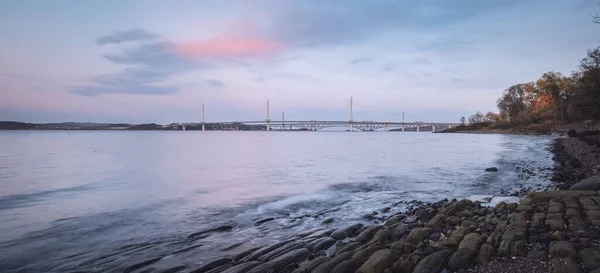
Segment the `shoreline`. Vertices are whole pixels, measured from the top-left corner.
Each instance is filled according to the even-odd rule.
[[[251,249],[233,256],[218,258],[190,272],[256,273],[261,272],[358,272],[362,273],[381,272],[391,273],[418,272],[440,272],[445,269],[455,272],[519,272],[600,272],[600,198],[600,190],[566,190],[581,179],[600,172],[600,135],[555,139],[550,148],[556,165],[548,190],[529,193],[518,201],[517,197],[479,200],[442,200],[434,203],[410,202],[411,206],[405,212],[392,215],[382,224],[370,225],[356,224],[335,230],[324,227],[306,231],[290,236],[281,242]]]

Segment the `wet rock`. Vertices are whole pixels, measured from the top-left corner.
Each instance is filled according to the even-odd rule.
[[[494,247],[495,248],[499,247],[500,244],[502,239],[501,238],[501,233],[496,231],[495,231],[487,238],[486,243]]]
[[[316,232],[324,230],[325,229],[318,227],[320,228],[315,228],[300,232],[296,235],[299,237],[306,237]]]
[[[331,259],[330,257],[324,256],[319,256],[309,261],[307,261],[301,264],[299,268],[293,271],[292,273],[308,273],[313,272],[313,270],[323,263]],[[238,272],[241,273],[245,273],[245,271],[243,272]]]
[[[553,269],[552,273],[579,273],[580,271],[577,265],[570,259],[552,259],[551,264]]]
[[[442,234],[439,232],[436,232],[432,233],[429,237],[430,240],[436,242],[440,240]]]
[[[305,237],[306,238],[317,238],[330,236],[336,229],[329,229],[325,230],[317,231]]]
[[[503,240],[498,248],[498,256],[504,257],[505,256],[509,256],[510,254],[510,246],[511,248],[512,241],[508,240]]]
[[[251,273],[260,273],[278,270],[280,270],[301,262],[307,259],[311,254],[309,250],[304,248],[302,248],[287,253],[274,259],[270,261],[253,268],[246,272]]]
[[[324,237],[316,240],[311,243],[308,244],[304,247],[306,248],[314,253],[318,252],[318,251],[326,249],[333,245],[337,241],[333,238],[329,237]]]
[[[372,254],[370,258],[366,261],[362,265],[355,273],[382,273],[384,270],[393,265],[400,255],[401,254],[396,251],[388,249],[382,249]]]
[[[564,241],[565,239],[565,237],[564,232],[559,231],[555,231],[550,235],[550,239],[553,240],[560,241]]]
[[[265,246],[254,251],[248,254],[244,257],[240,259],[238,260],[243,263],[246,262],[256,260],[263,255],[264,255],[268,253],[293,241],[294,240],[285,240],[287,241],[282,241],[274,244],[272,245]],[[236,257],[233,258],[237,261]]]
[[[351,259],[342,262],[336,266],[331,270],[331,273],[340,273],[355,272],[361,265],[355,260]]]
[[[363,216],[363,220],[364,219],[369,221],[374,219],[374,215],[370,213],[366,214],[364,214]]]
[[[123,269],[123,272],[126,273],[132,272],[138,269],[145,267],[154,263],[162,259],[162,257],[158,257],[150,259],[140,262],[136,263],[127,267]],[[231,261],[230,258],[229,261]]]
[[[468,233],[461,242],[456,252],[453,254],[448,262],[448,268],[456,272],[459,269],[467,269],[473,262],[478,249],[481,238],[480,234],[474,233]]]
[[[252,248],[237,254],[232,257],[232,260],[237,263],[241,260],[249,255],[254,252],[264,247],[265,246],[259,246],[261,247]]]
[[[351,251],[336,255],[336,256],[323,262],[315,268],[312,272],[315,273],[330,273],[331,270],[336,266],[342,262],[351,259],[354,253]]]
[[[398,223],[401,223],[406,217],[405,215],[401,214],[400,215],[396,215],[391,217],[386,221],[384,225],[387,226],[392,226]]]
[[[304,247],[304,243],[300,241],[294,241],[273,250],[263,255],[258,258],[259,261],[269,261],[288,252]]]
[[[377,243],[373,245],[368,245],[363,249],[357,250],[352,257],[355,260],[361,263],[362,263],[368,259],[374,253],[382,249],[384,249],[384,246],[378,243]]]
[[[414,251],[415,250],[415,246],[409,243],[404,242],[402,241],[398,241],[400,242],[396,242],[391,245],[390,248],[397,251],[401,254],[408,254]]]
[[[263,262],[253,261],[251,261],[251,262],[243,263],[229,268],[222,272],[223,273],[245,273],[254,268],[264,263]]]
[[[553,257],[564,258],[577,258],[577,252],[575,248],[570,242],[566,241],[551,241],[549,247],[549,254],[553,256]]]
[[[579,182],[578,182],[570,187],[569,190],[590,190],[599,191],[600,189],[600,175],[597,175],[584,179]]]
[[[457,247],[465,235],[469,233],[469,229],[464,227],[459,227],[459,228],[455,230],[451,233],[450,237],[442,238],[440,240],[440,244],[444,246],[451,247]]]
[[[391,270],[394,273],[411,273],[421,260],[421,256],[417,254],[409,254],[411,255],[407,255],[403,256],[397,261],[392,265]]]
[[[389,239],[392,234],[392,230],[388,229],[382,229],[378,231],[369,242],[368,244],[372,244],[377,242],[382,243],[383,243],[389,240]]]
[[[488,167],[490,168],[486,168],[485,171],[488,172],[496,172],[499,170],[495,167]]]
[[[333,222],[334,220],[334,219],[330,217],[331,218],[327,218],[322,221],[321,224],[328,224]]]
[[[451,217],[447,217],[445,220],[446,223],[454,226],[460,225],[460,221],[461,222],[459,217],[453,216],[449,216]]]
[[[359,223],[337,230],[329,236],[337,240],[341,240],[346,238],[355,236],[364,225],[360,223]]]
[[[494,254],[495,250],[493,246],[489,244],[483,244],[480,249],[479,256],[478,254],[477,261],[481,264],[486,264],[490,262],[491,261]]]
[[[226,257],[225,258],[221,258],[211,261],[199,268],[190,272],[191,273],[204,273],[227,264],[233,264],[232,258]]]
[[[275,218],[271,217],[267,217],[269,218],[264,218],[256,221],[254,224],[256,226],[260,225],[267,222],[275,220]]]
[[[452,254],[452,252],[448,250],[443,250],[432,254],[426,257],[418,263],[413,272],[416,273],[438,273],[442,271],[446,266],[448,260]]]
[[[358,242],[350,242],[346,244],[339,248],[334,252],[334,256],[345,252],[352,251],[353,251],[359,247],[363,245],[362,244]]]
[[[382,208],[381,211],[383,213],[388,213],[391,209],[391,207],[384,207],[386,208]]]
[[[228,264],[223,265],[213,269],[205,272],[206,273],[221,273],[226,270],[232,267],[233,267],[233,265],[232,263],[228,263]],[[189,273],[197,273],[193,271],[192,271]]]
[[[403,221],[404,223],[409,224],[416,223],[418,220],[417,216],[413,215],[409,215],[411,216],[407,216]]]
[[[499,202],[494,208],[495,211],[497,212],[501,212],[505,210],[507,205],[507,203],[505,202]]]
[[[424,228],[414,228],[409,234],[406,241],[411,244],[415,245],[424,240],[428,238],[431,233],[432,229],[426,227]]]
[[[418,210],[415,214],[416,216],[424,222],[426,222],[430,220],[435,214],[435,210],[432,208],[425,208]]]
[[[518,206],[518,203],[508,203],[506,207],[506,209],[508,212],[512,212],[515,211]]]
[[[404,236],[408,235],[411,229],[410,229],[409,225],[407,225],[403,223],[396,225],[392,231],[392,238],[395,240],[399,240],[403,238]]]
[[[369,227],[358,235],[356,239],[356,241],[361,243],[365,243],[372,239],[372,237],[383,227],[379,226],[371,226]]]
[[[541,202],[546,201],[550,199],[557,198],[569,197],[592,196],[597,196],[597,191],[577,190],[561,190],[559,191],[551,191],[533,192],[528,194],[527,197],[531,199],[536,202]]]
[[[516,209],[517,212],[525,212],[529,213],[533,211],[533,207],[529,205],[526,205],[523,204],[519,205]]]
[[[591,248],[587,248],[579,252],[579,256],[585,269],[589,270],[598,269],[600,268],[600,251]]]
[[[190,234],[188,237],[188,238],[192,238],[197,237],[206,233],[217,232],[221,232],[230,231],[233,227],[229,225],[222,225],[224,226],[220,226],[208,229],[194,233]]]

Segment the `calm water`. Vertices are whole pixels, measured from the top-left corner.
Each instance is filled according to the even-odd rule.
[[[552,162],[546,147],[551,138],[529,136],[477,135],[386,132],[169,132],[5,131],[0,134],[0,272],[61,272],[69,270],[120,271],[124,267],[149,258],[164,257],[152,267],[158,270],[183,264],[192,270],[211,258],[231,254],[287,236],[300,230],[321,226],[321,221],[329,216],[335,219],[331,226],[340,227],[357,222],[368,223],[361,216],[401,201],[417,199],[428,201],[481,194],[497,194],[502,189],[546,183],[541,177],[521,178],[516,167],[548,168]],[[220,225],[232,225],[233,230],[193,241],[186,235]],[[257,226],[254,221],[272,216],[275,220]],[[488,174],[482,170],[495,165],[501,171]],[[403,210],[403,206],[394,206],[391,213]]]

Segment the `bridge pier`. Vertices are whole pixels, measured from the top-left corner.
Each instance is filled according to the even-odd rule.
[[[435,132],[436,130],[435,124],[432,124],[432,132]]]
[[[388,129],[388,125],[386,122],[384,125],[384,131],[386,131],[387,133]]]
[[[205,131],[205,111],[204,104],[202,104],[202,123],[201,130],[204,131]]]
[[[270,118],[269,103],[269,99],[267,99],[267,112],[266,127],[266,131],[270,131]]]
[[[416,127],[416,131],[419,132],[420,132],[420,123],[417,122]]]
[[[402,123],[402,132],[406,131],[405,130],[405,125],[406,124]]]

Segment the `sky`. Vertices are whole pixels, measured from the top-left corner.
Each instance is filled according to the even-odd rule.
[[[495,102],[503,90],[517,83],[535,80],[545,72],[554,71],[570,74],[588,49],[598,46],[600,39],[600,25],[591,23],[591,15],[600,10],[595,0],[508,0],[504,1],[470,0],[231,0],[195,1],[115,0],[93,1],[67,0],[0,0],[0,119],[30,122],[56,122],[73,121],[145,123],[200,122],[204,103],[207,122],[266,119],[266,100],[270,100],[271,120],[280,119],[283,111],[287,120],[348,120],[350,97],[354,100],[354,120],[400,121],[404,111],[406,121],[453,122],[476,111],[496,111]]]

